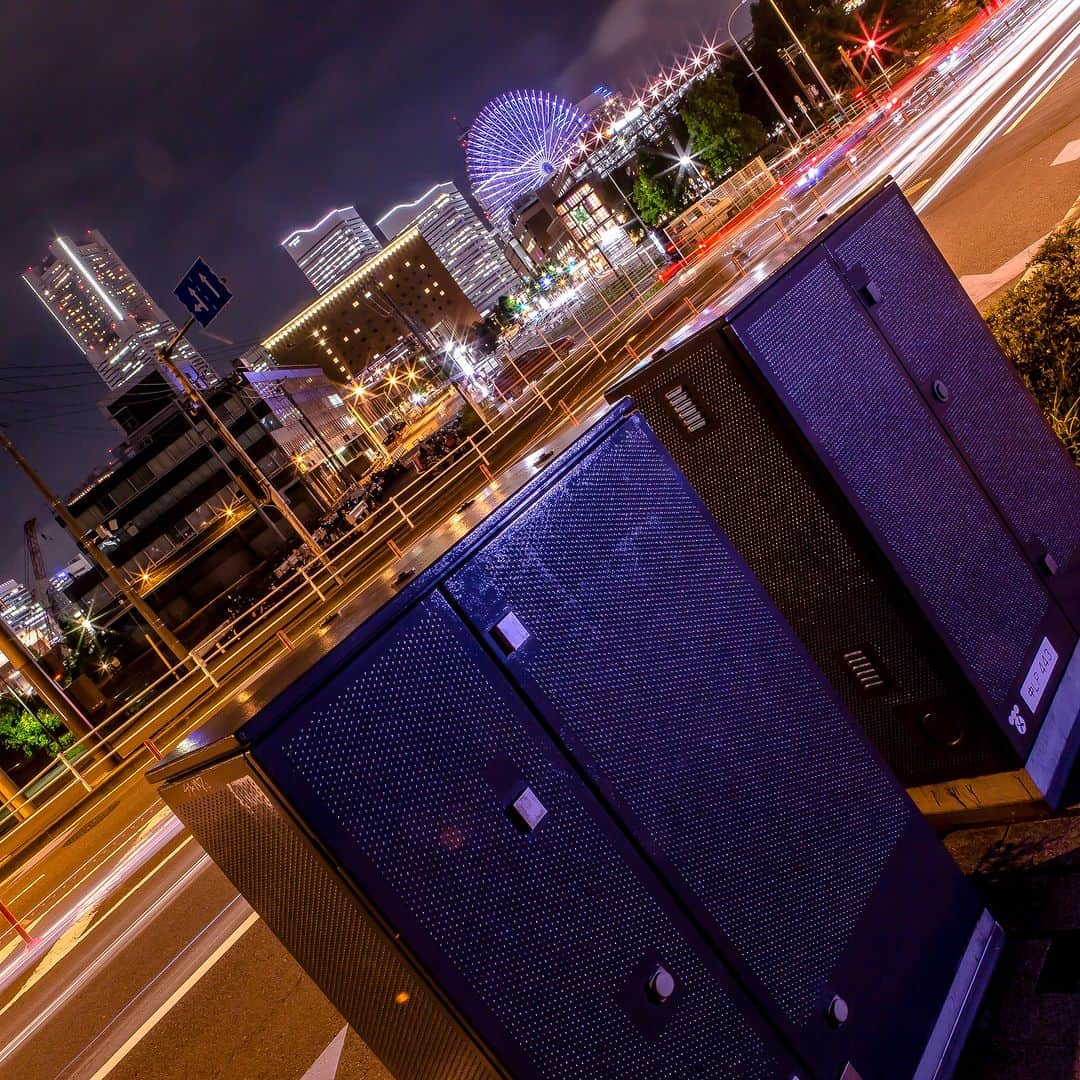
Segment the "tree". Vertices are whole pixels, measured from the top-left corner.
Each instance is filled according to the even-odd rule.
[[[53,756],[72,742],[73,736],[65,731],[64,726],[58,717],[48,709],[42,708],[32,710],[21,702],[5,695],[0,701],[0,748],[20,751],[27,758],[42,750]]]
[[[501,295],[498,299],[495,311],[496,318],[500,325],[505,328],[517,320],[522,308],[521,302],[507,295]]]
[[[1080,463],[1080,223],[1074,223],[1052,234],[1037,252],[1021,279],[988,314],[988,325],[1038,401],[1052,427]]]
[[[500,336],[501,328],[496,321],[493,312],[489,312],[483,319],[473,324],[472,329],[473,341],[480,350],[485,353],[491,353],[496,349]]]
[[[741,110],[731,74],[725,71],[716,73],[693,84],[683,99],[679,114],[686,126],[694,155],[717,179],[739,166],[767,140],[760,121]]]
[[[849,75],[839,56],[838,46],[852,47],[861,38],[858,13],[848,12],[843,2],[800,0],[783,0],[782,7],[785,16],[831,87],[838,92],[848,83]],[[759,0],[750,7],[753,30],[753,43],[749,50],[751,58],[770,89],[789,112],[797,112],[792,104],[796,93],[806,99],[778,51],[794,45],[770,4],[764,0]],[[776,120],[775,112],[754,81],[747,78],[745,85],[747,107],[771,124]],[[793,63],[798,76],[806,86],[820,89],[804,58],[798,56]],[[823,93],[818,100],[827,107]]]
[[[640,217],[647,225],[655,225],[674,215],[683,205],[677,189],[676,173],[670,160],[642,147],[635,157],[635,178],[631,196]]]
[[[983,6],[976,0],[887,0],[883,9],[884,16],[896,34],[890,38],[887,45],[895,50],[919,50],[935,40],[942,40],[975,14]]]

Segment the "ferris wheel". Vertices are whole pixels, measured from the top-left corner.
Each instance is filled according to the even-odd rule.
[[[468,133],[466,148],[466,163],[473,194],[493,225],[500,230],[505,226],[512,208],[522,197],[538,190],[552,175],[560,170],[576,147],[578,139],[589,123],[587,117],[569,102],[556,95],[538,91],[519,90],[505,93],[489,102],[477,117]]]

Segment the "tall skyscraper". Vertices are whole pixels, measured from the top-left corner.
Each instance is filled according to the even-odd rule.
[[[37,267],[28,267],[23,278],[111,390],[119,389],[155,363],[155,349],[176,333],[176,326],[160,308],[100,232],[90,229],[80,241],[58,236],[49,246],[47,255]],[[173,358],[191,379],[201,385],[211,385],[219,378],[186,339],[177,348]]]
[[[372,230],[361,218],[354,207],[349,206],[329,211],[321,220],[308,228],[295,230],[281,244],[321,296],[346,278],[356,268],[379,252],[382,245]]]
[[[411,226],[417,228],[461,290],[482,315],[488,314],[502,295],[512,294],[520,288],[521,279],[505,256],[497,239],[486,227],[452,182],[443,182],[434,186],[413,202],[398,205],[377,221],[377,225],[390,240]]]
[[[49,246],[49,252],[37,267],[28,267],[23,278],[97,372],[110,390],[118,390],[156,363],[153,352],[176,333],[176,325],[158,306],[108,241],[95,229],[90,229],[81,241],[59,236]],[[218,381],[218,376],[186,339],[177,346],[173,358],[191,380],[207,387]]]
[[[46,649],[55,636],[50,625],[48,615],[26,586],[11,578],[0,585],[0,617],[28,648]]]

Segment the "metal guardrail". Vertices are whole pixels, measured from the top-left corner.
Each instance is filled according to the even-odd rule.
[[[428,508],[471,475],[480,488],[495,479],[491,463],[501,457],[522,421],[543,414],[563,420],[572,414],[563,398],[569,386],[599,360],[615,339],[599,332],[561,358],[553,349],[553,365],[538,379],[530,380],[520,398],[507,404],[459,449],[422,470],[406,487],[385,500],[348,533],[324,548],[325,560],[310,559],[248,609],[224,623],[190,649],[189,660],[174,662],[136,697],[95,724],[92,730],[0,803],[0,843],[8,847],[13,833],[51,824],[137,756],[158,757],[162,754],[154,739],[164,731],[184,723],[194,727],[204,717],[188,715],[199,700],[235,675],[240,665],[259,655],[261,671],[291,650],[316,628],[308,625],[297,635],[294,624],[327,602],[337,608],[382,572],[381,568],[366,578],[351,576],[376,554],[400,555],[403,546],[419,540],[439,524],[416,528]],[[629,285],[608,304],[625,303],[621,315],[637,303],[645,311],[649,310]]]
[[[187,731],[207,716],[189,713],[255,655],[261,659],[258,671],[265,670],[317,629],[317,622],[297,630],[295,624],[327,603],[340,608],[384,571],[382,567],[365,578],[357,572],[365,562],[387,551],[400,558],[403,543],[413,544],[439,525],[438,520],[425,529],[418,528],[426,507],[472,474],[480,487],[495,480],[490,463],[523,420],[544,413],[557,422],[576,421],[566,401],[571,387],[593,364],[613,359],[605,355],[621,331],[602,328],[593,333],[586,326],[602,316],[605,303],[613,319],[635,304],[652,317],[652,300],[663,299],[663,289],[650,299],[629,284],[618,296],[599,303],[594,314],[574,317],[585,338],[565,358],[553,353],[553,363],[517,400],[502,405],[504,414],[486,422],[484,430],[468,440],[461,454],[453,453],[428,467],[404,488],[372,511],[357,527],[324,549],[326,560],[303,564],[250,608],[215,629],[192,649],[189,661],[173,663],[133,701],[117,709],[0,804],[0,848],[20,849],[15,834],[25,834],[25,843],[77,806],[119,769],[138,757],[161,757],[154,737],[185,724]],[[1007,33],[1012,33],[1028,13],[1039,8],[1037,0],[1017,0],[1007,10]],[[766,220],[758,231],[758,243],[766,233],[766,252],[792,239],[790,223],[772,232]],[[796,196],[812,213],[797,215],[801,223],[811,220],[823,205],[817,186]],[[734,276],[745,276],[746,268],[731,254]],[[630,359],[636,362],[638,356],[625,344]],[[992,23],[984,36],[999,29]]]

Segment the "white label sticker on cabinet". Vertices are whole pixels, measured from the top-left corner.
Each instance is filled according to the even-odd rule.
[[[1021,696],[1034,715],[1038,708],[1058,658],[1058,654],[1047,638],[1044,637],[1021,687]]]

